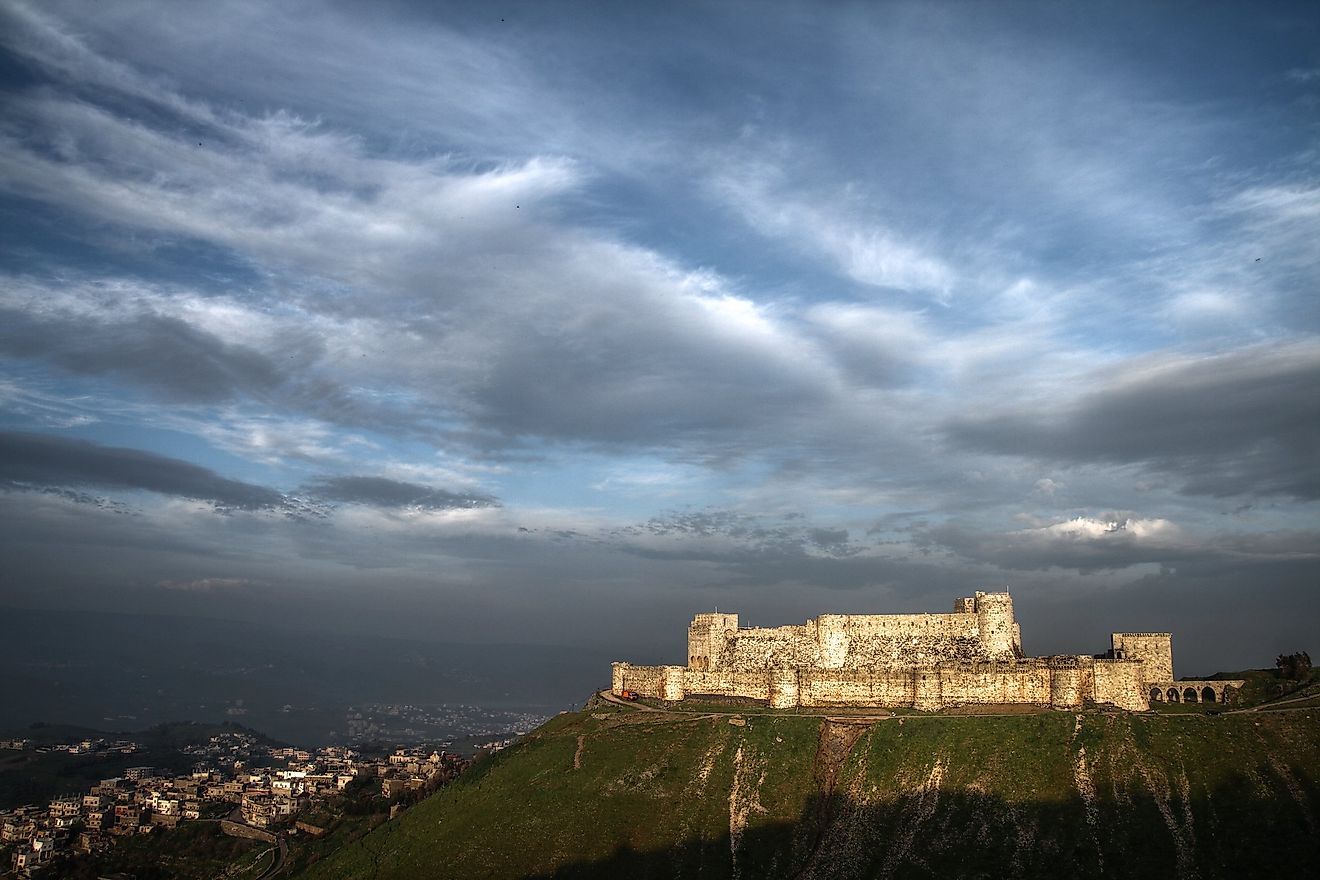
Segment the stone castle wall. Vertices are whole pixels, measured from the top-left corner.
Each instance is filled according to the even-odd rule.
[[[1009,594],[977,592],[976,596],[957,600],[953,614],[855,615],[826,614],[802,624],[773,628],[739,628],[737,614],[698,614],[689,628],[688,668],[703,671],[729,670],[752,671],[783,667],[833,669],[898,667],[954,661],[972,662],[1013,659],[1021,656],[1020,639]]]
[[[626,690],[674,701],[690,696],[737,696],[767,701],[772,707],[861,705],[932,710],[958,705],[1025,703],[1062,708],[1079,708],[1088,702],[1105,703],[1132,710],[1148,709],[1148,697],[1140,661],[1099,659],[1083,655],[976,663],[954,663],[931,666],[824,669],[783,667],[773,669],[701,671],[675,666],[635,666],[625,663],[614,663],[615,692]]]
[[[1112,645],[1111,654],[1127,659],[1140,660],[1146,664],[1147,681],[1169,681],[1174,678],[1171,642],[1171,634],[1166,632],[1161,633],[1143,632],[1141,633],[1113,633],[1111,637]]]
[[[740,628],[737,614],[713,612],[695,615],[688,632],[688,666],[638,666],[615,662],[612,685],[615,693],[627,690],[668,700],[682,700],[688,695],[736,696],[764,700],[774,707],[854,705],[932,709],[965,704],[1027,703],[1070,709],[1098,702],[1132,710],[1149,709],[1151,682],[1172,680],[1171,636],[1167,633],[1115,633],[1109,654],[1024,658],[1010,594],[979,592],[956,600],[952,614],[822,615],[797,626]]]

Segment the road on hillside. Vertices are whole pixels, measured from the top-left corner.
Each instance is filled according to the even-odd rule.
[[[267,880],[280,874],[283,870],[287,860],[288,852],[286,840],[282,834],[277,836],[276,846],[272,847],[275,851],[275,856],[270,867],[264,872],[255,879],[257,880]]]

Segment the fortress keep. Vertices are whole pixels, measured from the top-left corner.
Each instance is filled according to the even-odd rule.
[[[674,702],[690,695],[737,696],[769,701],[771,707],[858,705],[936,710],[954,705],[1024,703],[1074,709],[1090,703],[1144,711],[1153,699],[1223,701],[1242,683],[1225,681],[1174,682],[1170,633],[1113,633],[1111,649],[1101,655],[1067,655],[1027,658],[1023,654],[1011,596],[1006,592],[976,592],[974,596],[956,599],[952,614],[822,615],[803,624],[771,628],[739,628],[737,614],[699,613],[689,627],[687,666],[637,666],[620,661],[612,665],[612,689],[617,694],[625,690]]]

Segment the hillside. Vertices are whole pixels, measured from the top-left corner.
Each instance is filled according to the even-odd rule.
[[[21,804],[44,803],[56,795],[84,794],[88,787],[103,779],[122,774],[130,767],[147,765],[172,773],[188,772],[197,762],[197,757],[183,753],[185,746],[203,744],[213,735],[240,732],[252,735],[263,745],[279,746],[285,744],[235,723],[208,724],[176,722],[157,725],[146,730],[125,732],[109,732],[70,725],[37,723],[28,727],[6,731],[5,735],[29,740],[34,748],[22,751],[0,749],[0,809],[12,808]],[[60,751],[38,752],[35,747],[85,739],[126,739],[139,744],[140,750],[130,753],[72,754]]]
[[[1320,871],[1320,710],[1226,714],[1046,713],[996,717],[902,715],[874,722],[856,718],[831,720],[752,710],[743,715],[677,715],[604,705],[559,716],[518,745],[481,764],[454,784],[303,875],[310,878],[750,877],[1033,877],[1090,876],[1168,877],[1317,876]]]

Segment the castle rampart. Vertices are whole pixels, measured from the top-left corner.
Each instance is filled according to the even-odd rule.
[[[1140,633],[1113,633],[1111,637],[1111,656],[1117,658],[1141,660],[1145,664],[1149,681],[1171,681],[1174,676],[1171,641],[1171,633],[1138,632]]]
[[[822,615],[797,626],[740,628],[737,614],[703,613],[695,616],[688,633],[688,666],[648,666],[614,663],[612,687],[617,694],[625,689],[672,701],[691,695],[738,696],[767,701],[772,707],[864,705],[934,710],[960,704],[1024,703],[1074,709],[1093,702],[1133,710],[1148,709],[1156,683],[1172,682],[1171,636],[1167,633],[1114,633],[1110,651],[1103,656],[1077,655],[1025,658],[1009,593],[978,592],[955,600],[953,613],[878,615]],[[1177,683],[1160,685],[1163,696]]]

